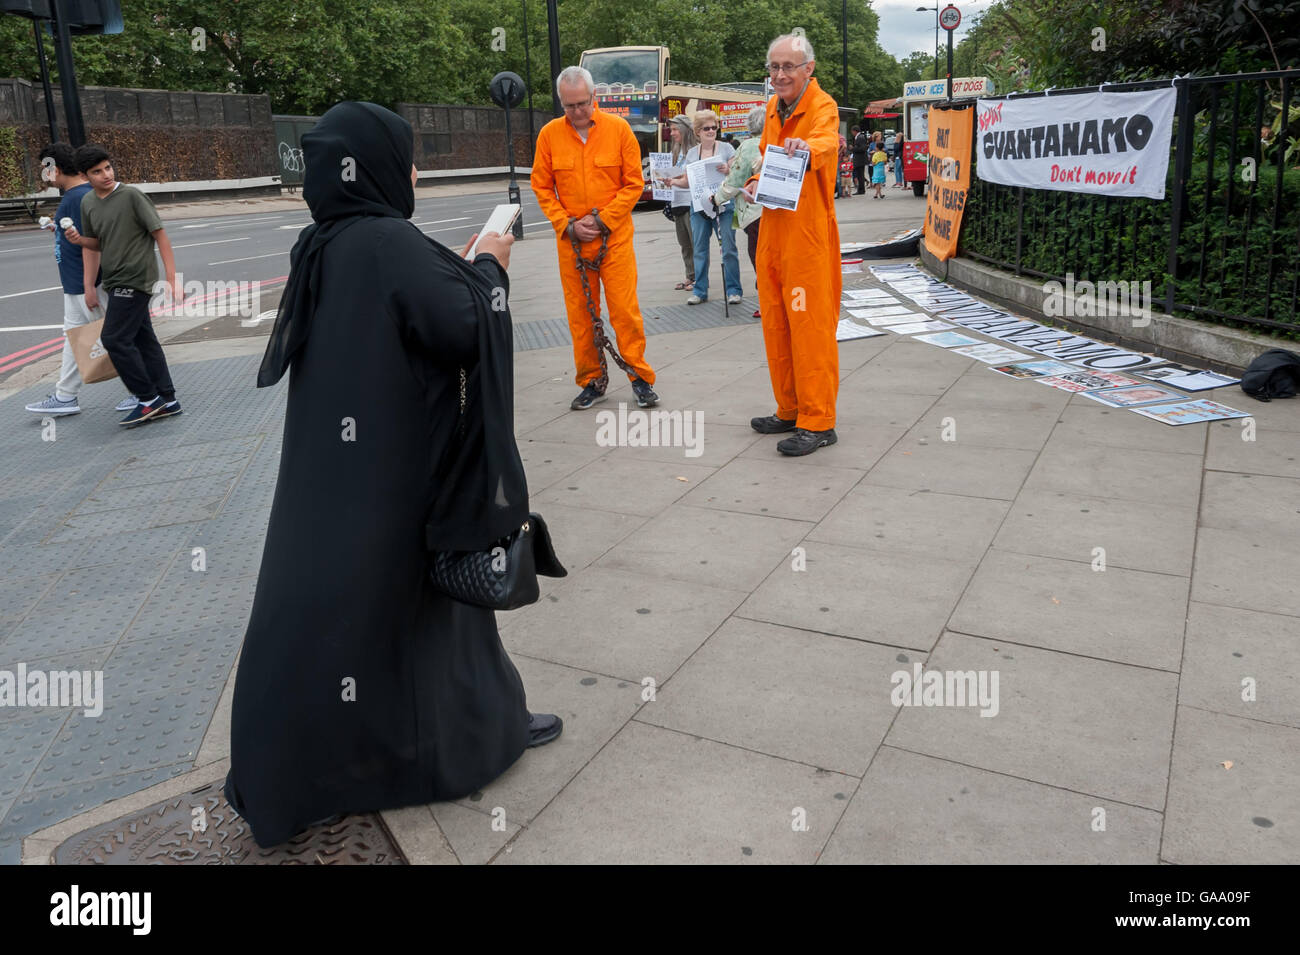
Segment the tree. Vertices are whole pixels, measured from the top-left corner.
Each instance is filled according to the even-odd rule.
[[[915,51],[903,59],[900,64],[904,83],[922,79],[928,79],[935,76],[935,65],[938,60],[935,53],[928,53],[924,51]],[[956,56],[954,52],[954,63],[956,63]]]

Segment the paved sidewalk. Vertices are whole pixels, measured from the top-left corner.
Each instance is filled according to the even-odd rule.
[[[568,412],[574,389],[567,346],[518,351],[516,427],[536,509],[545,514],[570,577],[544,581],[539,603],[498,617],[535,709],[561,713],[566,733],[469,799],[383,814],[410,862],[1293,862],[1300,858],[1300,600],[1292,571],[1300,554],[1300,420],[1293,403],[1259,404],[1230,389],[1210,396],[1253,413],[1257,440],[1243,442],[1241,422],[1171,427],[987,369],[981,363],[896,335],[842,343],[838,444],[801,460],[783,459],[747,422],[773,408],[759,327],[745,323],[654,335],[647,346],[667,408],[704,417],[702,454],[691,458],[682,447],[601,447],[596,414],[633,401],[626,383],[589,413]],[[115,421],[116,382],[88,387],[83,415],[58,421],[56,441],[41,441],[41,420],[21,410],[41,385],[0,400],[0,669],[103,669],[106,704],[98,719],[70,710],[0,708],[0,862],[40,861],[74,832],[221,777],[227,764],[230,680],[256,580],[283,424],[284,388],[252,388],[263,341],[255,339],[168,348],[186,414],[122,434]],[[996,716],[972,706],[894,706],[894,674],[928,670],[997,674]],[[521,242],[512,263],[514,317],[520,324],[558,318],[553,244]],[[681,265],[670,224],[656,214],[637,217],[642,300],[647,313],[680,303],[671,288]],[[841,232],[883,237],[921,210],[911,198],[840,205]],[[847,288],[879,284],[867,274],[845,276]],[[1242,701],[1245,679],[1256,681],[1255,701]]]

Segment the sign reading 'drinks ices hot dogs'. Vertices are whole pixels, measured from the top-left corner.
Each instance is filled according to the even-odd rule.
[[[1117,93],[1104,92],[978,101],[977,123],[976,172],[980,179],[1006,185],[1118,196],[1164,198],[1176,91],[1168,88],[1150,91]]]

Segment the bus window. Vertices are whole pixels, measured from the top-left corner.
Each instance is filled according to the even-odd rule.
[[[582,58],[582,65],[591,72],[594,82],[598,88],[603,84],[609,93],[624,94],[636,92],[657,92],[659,81],[659,53],[653,50],[610,50],[593,53],[585,53]]]

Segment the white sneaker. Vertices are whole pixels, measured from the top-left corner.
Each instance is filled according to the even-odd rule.
[[[686,300],[686,304],[691,305],[697,305],[707,301],[707,299],[693,294]]]
[[[728,304],[740,304],[743,300],[741,295],[738,294],[728,295],[727,300]]]
[[[127,412],[133,410],[139,403],[138,399],[133,395],[129,395],[123,399],[116,405],[114,410],[118,412]]]
[[[24,410],[37,414],[59,416],[80,413],[81,409],[76,397],[65,400],[59,399],[56,394],[51,394],[41,401],[26,405]]]

